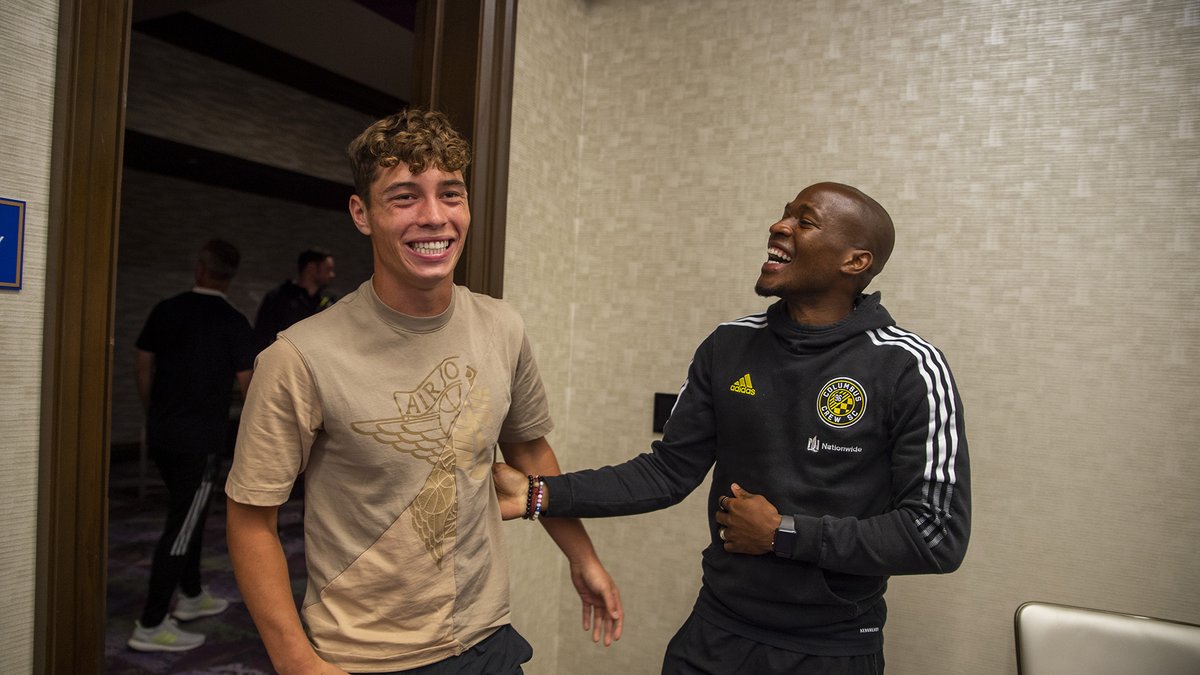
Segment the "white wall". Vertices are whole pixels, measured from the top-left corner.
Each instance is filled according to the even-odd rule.
[[[17,0],[0,4],[0,197],[26,201],[22,290],[0,290],[0,439],[0,515],[0,577],[3,581],[4,608],[0,615],[0,673],[31,672],[33,661],[36,524],[43,320],[54,78],[58,3],[53,0]]]
[[[875,286],[898,321],[941,346],[953,365],[966,406],[974,476],[974,537],[965,565],[951,576],[895,578],[890,589],[886,655],[890,673],[1015,673],[1011,614],[1022,601],[1036,598],[1200,622],[1200,574],[1194,560],[1200,536],[1200,461],[1198,276],[1200,9],[1196,2],[937,1],[893,3],[857,1],[521,0],[519,18],[505,296],[525,314],[560,424],[552,440],[567,469],[620,462],[648,447],[652,393],[676,391],[695,346],[716,323],[763,308],[751,289],[764,255],[767,228],[801,187],[823,179],[852,183],[880,200],[898,224],[897,252]],[[523,551],[515,603],[561,593],[558,635],[533,634],[536,673],[657,673],[664,644],[690,609],[699,581],[699,551],[706,542],[702,492],[667,512],[588,524],[602,556],[621,584],[629,618],[627,637],[613,650],[595,649],[576,630],[578,611],[555,553],[540,563]]]

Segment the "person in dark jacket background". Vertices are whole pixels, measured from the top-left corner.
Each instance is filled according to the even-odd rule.
[[[819,182],[800,191],[770,230],[767,252],[755,289],[760,296],[780,298],[764,312],[719,325],[697,349],[674,409],[652,450],[619,465],[546,477],[526,476],[500,463],[493,468],[504,517],[598,517],[643,513],[678,504],[714,470],[709,499],[711,544],[702,554],[703,584],[692,613],[667,646],[662,673],[882,673],[886,586],[889,575],[953,572],[963,561],[970,532],[969,466],[962,403],[944,355],[920,336],[898,327],[880,302],[880,294],[862,292],[886,264],[896,236],[890,215],[873,199],[852,186]]]
[[[295,323],[315,314],[336,302],[337,298],[325,290],[335,277],[335,262],[331,253],[320,249],[307,249],[299,254],[297,260],[297,276],[295,280],[287,280],[264,296],[256,315],[254,329],[260,352],[273,342],[278,334]]]

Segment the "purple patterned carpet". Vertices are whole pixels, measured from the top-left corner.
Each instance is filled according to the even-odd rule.
[[[205,634],[208,640],[201,647],[182,653],[143,653],[132,650],[126,644],[144,602],[154,546],[160,534],[165,511],[165,491],[152,462],[147,471],[147,483],[142,500],[138,498],[138,464],[134,461],[113,464],[110,483],[109,553],[105,655],[107,673],[126,675],[153,673],[232,674],[245,675],[273,673],[268,658],[235,584],[226,547],[224,494],[219,492],[214,498],[205,533],[202,576],[211,593],[231,600],[230,608],[222,614],[180,624],[184,629]],[[280,510],[281,534],[288,557],[294,593],[298,601],[302,598],[305,580],[303,562],[302,503],[295,499]]]

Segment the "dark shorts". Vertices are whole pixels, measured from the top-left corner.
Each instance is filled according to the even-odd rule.
[[[523,671],[520,665],[532,659],[533,652],[529,643],[510,625],[504,625],[491,635],[462,654],[435,663],[409,670],[374,675],[521,675]]]
[[[884,671],[883,652],[859,656],[827,656],[811,655],[766,645],[726,631],[699,617],[693,613],[668,644],[662,668],[662,675],[737,675],[751,673],[758,675],[792,674],[811,675],[881,675]]]

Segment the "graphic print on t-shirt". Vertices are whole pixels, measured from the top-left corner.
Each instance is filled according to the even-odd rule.
[[[454,470],[456,463],[454,435],[457,426],[461,423],[460,416],[475,384],[476,369],[462,364],[460,357],[449,357],[443,361],[413,389],[394,392],[394,398],[400,417],[356,422],[350,426],[358,433],[371,436],[378,442],[428,462],[433,466],[432,470],[412,504],[413,526],[429,554],[440,567],[444,555],[443,542],[454,534],[457,518],[457,503]]]

